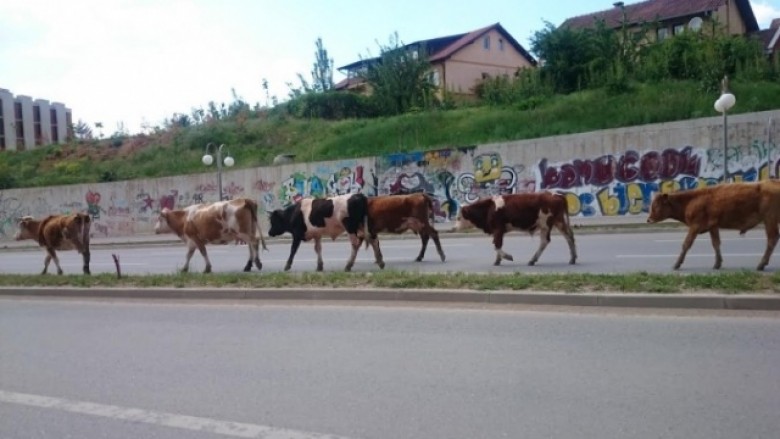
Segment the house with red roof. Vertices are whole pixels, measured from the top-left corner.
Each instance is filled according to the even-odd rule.
[[[594,27],[598,21],[603,21],[608,28],[618,29],[624,25],[633,30],[638,30],[645,24],[650,24],[654,34],[648,36],[650,40],[660,41],[686,31],[724,31],[731,35],[752,35],[760,30],[749,0],[648,0],[628,5],[621,1],[615,2],[612,7],[604,10],[567,19],[561,26],[576,29]]]
[[[401,48],[427,57],[432,67],[428,78],[440,90],[446,90],[452,94],[466,97],[474,94],[476,85],[486,78],[504,75],[513,76],[519,69],[535,67],[538,61],[524,48],[517,41],[499,22],[467,33],[416,41]],[[370,92],[361,77],[361,73],[371,65],[380,62],[380,57],[375,57],[354,62],[337,69],[348,76],[334,87],[338,90],[352,90],[366,93]]]

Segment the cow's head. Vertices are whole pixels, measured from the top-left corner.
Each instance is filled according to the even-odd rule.
[[[463,206],[458,212],[456,216],[455,224],[452,231],[462,231],[475,228],[476,227],[470,218],[470,206]]]
[[[668,194],[660,194],[655,196],[652,202],[649,215],[647,221],[649,223],[656,223],[672,217],[674,209],[673,201]]]
[[[163,208],[160,213],[156,222],[154,229],[156,234],[174,233],[169,224],[169,217],[171,213],[170,209],[166,208]]]
[[[29,216],[22,217],[16,218],[18,229],[15,235],[15,240],[37,239],[38,231],[38,222],[35,221],[33,217]]]
[[[274,237],[279,236],[283,234],[287,231],[288,226],[288,222],[283,209],[277,209],[270,213],[269,216],[270,227],[268,233],[269,236]]]

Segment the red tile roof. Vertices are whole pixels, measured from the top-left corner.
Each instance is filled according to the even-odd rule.
[[[603,19],[607,27],[615,28],[620,26],[625,12],[628,24],[634,24],[692,16],[715,10],[724,5],[727,0],[648,0],[639,3],[627,4],[622,8],[615,6],[609,9],[568,19],[560,26],[566,26],[572,28],[585,28],[592,27],[598,19]],[[736,5],[746,24],[748,32],[758,31],[758,25],[748,0],[736,0]]]
[[[494,29],[501,33],[514,48],[533,65],[537,64],[535,58],[520,45],[503,27],[499,22],[480,29],[475,30],[464,35],[456,41],[448,46],[437,52],[432,54],[428,61],[435,62],[445,60],[461,49],[477,40],[486,33]]]

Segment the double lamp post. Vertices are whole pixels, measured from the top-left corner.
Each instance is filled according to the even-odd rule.
[[[223,201],[222,178],[222,166],[231,167],[235,164],[234,159],[228,155],[223,160],[222,155],[222,151],[225,146],[223,143],[218,147],[213,143],[208,143],[206,146],[206,153],[202,158],[202,163],[207,166],[209,166],[214,162],[214,158],[211,154],[212,149],[216,150],[217,174],[218,191],[219,201]]]

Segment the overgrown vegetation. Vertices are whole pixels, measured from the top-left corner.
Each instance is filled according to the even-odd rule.
[[[53,276],[25,275],[0,275],[0,286],[63,286],[96,288],[101,287],[163,287],[186,288],[209,287],[255,288],[314,287],[363,288],[368,287],[396,289],[407,288],[430,289],[453,289],[495,291],[553,291],[570,293],[595,292],[635,292],[669,294],[691,292],[713,292],[725,294],[754,293],[777,294],[780,290],[780,273],[767,275],[751,271],[711,274],[692,275],[636,273],[623,275],[601,274],[540,274],[530,275],[518,273],[504,275],[455,273],[431,274],[387,270],[373,273],[346,273],[342,272],[293,274],[285,273],[252,274],[238,273],[201,274],[141,275],[126,276],[119,279],[109,273],[91,276],[77,275]]]
[[[78,123],[79,137],[68,144],[0,154],[0,189],[123,180],[204,172],[200,159],[206,143],[226,144],[238,167],[270,165],[277,154],[295,154],[297,162],[381,155],[390,153],[500,142],[716,115],[712,106],[719,93],[718,84],[723,75],[731,76],[731,89],[739,100],[731,114],[780,108],[780,81],[777,60],[768,60],[755,40],[719,34],[715,25],[707,32],[687,32],[659,43],[646,44],[646,34],[623,29],[611,30],[601,24],[586,30],[559,29],[549,24],[533,36],[532,49],[543,61],[540,68],[520,70],[516,75],[488,78],[474,87],[479,101],[454,103],[447,95],[435,95],[424,47],[405,46],[395,34],[380,50],[379,57],[366,59],[362,76],[372,93],[368,95],[333,91],[333,64],[321,40],[317,40],[311,83],[299,75],[300,87],[290,85],[289,99],[283,103],[268,95],[268,81],[261,82],[266,94],[265,105],[250,105],[233,90],[233,103],[209,102],[206,108],[195,108],[188,114],[176,114],[144,135],[129,136],[120,131],[107,138],[94,138],[88,126]],[[653,31],[651,23],[644,30]]]

